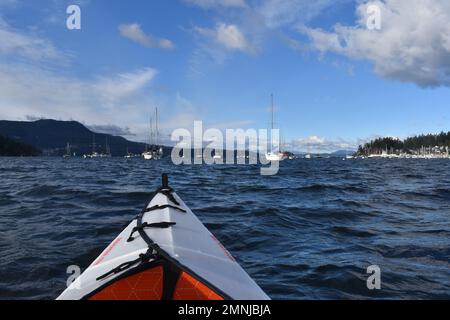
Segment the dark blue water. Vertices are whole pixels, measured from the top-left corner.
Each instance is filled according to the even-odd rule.
[[[76,159],[0,159],[0,299],[54,299],[65,287],[67,266],[75,264],[85,268],[140,210],[149,198],[150,192],[159,186],[161,172],[170,172],[171,184],[185,201],[266,292],[274,299],[319,299],[388,298],[405,299],[450,298],[450,160],[374,160],[344,161],[336,159],[300,160],[283,163],[279,175],[271,177],[260,176],[258,166],[173,166],[168,159],[160,162],[117,159],[90,160]],[[368,265],[378,265],[381,269],[382,290],[370,291],[366,286]]]

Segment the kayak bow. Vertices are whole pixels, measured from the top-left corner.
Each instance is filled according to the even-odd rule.
[[[223,300],[263,300],[270,299],[240,266],[218,240],[212,235],[168,184],[167,175],[163,175],[163,186],[157,190],[149,203],[142,211],[99,256],[57,299],[62,300]]]

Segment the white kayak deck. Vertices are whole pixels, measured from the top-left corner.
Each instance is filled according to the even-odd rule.
[[[147,228],[143,229],[147,236],[167,254],[192,273],[209,283],[233,299],[238,300],[265,300],[269,298],[241,267],[217,239],[206,228],[176,193],[171,192],[179,205],[174,204],[167,196],[161,193],[156,194],[147,207],[170,205],[184,209],[185,212],[169,207],[148,212],[143,215],[142,222],[153,223],[170,222],[177,223],[169,228]],[[111,275],[101,280],[97,279],[123,263],[138,259],[140,254],[147,253],[148,245],[136,231],[133,235],[134,241],[126,242],[132,232],[133,228],[137,226],[136,218],[118,236],[69,288],[68,288],[57,298],[63,300],[77,300],[82,299],[99,288],[112,281],[126,271]]]

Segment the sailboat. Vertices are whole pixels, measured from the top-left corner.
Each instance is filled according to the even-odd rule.
[[[163,156],[163,147],[159,145],[159,139],[158,118],[158,108],[155,108],[155,130],[153,130],[153,122],[151,117],[150,120],[150,150],[148,145],[146,145],[146,149],[144,153],[142,155],[145,160],[160,160]]]
[[[70,158],[72,157],[71,153],[70,144],[71,143],[67,142],[66,149],[66,154],[63,155],[63,158],[68,159],[66,158]]]
[[[142,155],[145,160],[152,160],[153,158],[153,154],[150,149],[149,151],[149,146],[150,145],[146,144],[144,153]],[[152,119],[150,116],[150,144],[151,144],[153,137],[153,128]]]
[[[111,158],[112,156],[109,144],[108,143],[108,137],[106,137],[105,148],[105,153],[100,155],[100,157],[105,158]]]
[[[109,144],[108,143],[108,137],[106,137],[105,148],[105,153],[98,153],[96,150],[95,134],[93,134],[93,140],[92,149],[92,153],[90,154],[86,154],[82,157],[85,159],[91,158],[89,159],[96,158],[110,158],[112,157]]]
[[[160,160],[163,156],[163,147],[159,145],[159,136],[158,117],[158,109],[156,106],[155,111],[155,143],[152,147],[153,157],[154,160]]]
[[[82,157],[85,159],[92,158],[96,158],[100,157],[99,153],[96,152],[96,145],[95,138],[95,134],[93,134],[92,152],[91,154],[86,154]]]
[[[148,145],[146,145],[146,151],[142,154],[144,159],[147,160],[152,160],[153,158],[153,153],[150,151],[148,151]]]
[[[129,148],[127,147],[126,149],[126,153],[124,157],[125,158],[127,159],[139,157],[139,155],[135,154],[129,152]]]
[[[279,150],[279,146],[276,147],[278,148],[274,148],[272,136],[271,138],[270,147],[270,151],[266,153],[265,157],[267,161],[282,161],[286,159],[287,157],[286,153],[282,152]],[[271,126],[272,132],[271,130],[271,135],[273,134],[274,126],[274,98],[272,93],[271,98],[271,116],[272,114],[271,121]]]

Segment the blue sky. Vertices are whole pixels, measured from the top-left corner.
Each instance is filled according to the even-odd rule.
[[[39,118],[75,119],[104,132],[118,133],[135,140],[145,140],[149,118],[154,106],[158,106],[161,114],[161,126],[167,136],[174,128],[191,128],[194,120],[203,120],[207,126],[221,128],[266,128],[270,118],[268,111],[271,93],[275,94],[277,122],[285,140],[295,150],[329,151],[353,147],[365,140],[378,136],[404,137],[413,134],[449,130],[450,112],[449,102],[450,46],[450,5],[444,0],[419,0],[406,2],[401,0],[370,1],[238,0],[173,0],[155,1],[133,0],[38,0],[34,1],[0,0],[0,119],[20,120]],[[76,3],[81,7],[82,30],[67,30],[66,25],[66,7]],[[365,24],[366,9],[369,4],[379,5],[382,21],[382,30],[368,30]]]

